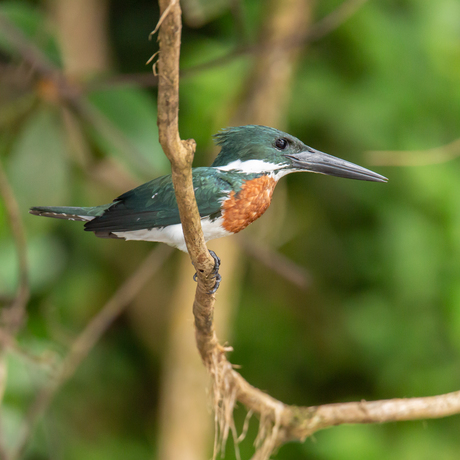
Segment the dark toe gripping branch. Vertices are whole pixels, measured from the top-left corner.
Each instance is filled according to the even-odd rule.
[[[221,261],[214,251],[210,250],[208,250],[210,254],[213,258],[215,262],[214,268],[212,273],[211,274],[215,279],[215,284],[213,288],[209,293],[210,294],[214,294],[218,289],[220,285],[220,283],[222,279],[220,273],[219,275],[219,270],[221,263]],[[197,279],[197,274],[196,272],[193,276],[193,279],[196,283]]]

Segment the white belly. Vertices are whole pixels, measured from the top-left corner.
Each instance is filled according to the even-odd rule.
[[[157,242],[161,242],[177,248],[185,252],[187,252],[181,224],[176,224],[167,227],[137,230],[125,232],[112,232],[117,236],[123,238],[127,241],[132,240]],[[233,234],[222,227],[222,217],[221,217],[212,221],[208,218],[202,219],[201,223],[204,235],[206,241],[231,235]]]

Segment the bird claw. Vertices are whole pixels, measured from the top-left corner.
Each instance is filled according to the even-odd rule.
[[[215,262],[214,268],[212,273],[211,274],[215,279],[215,284],[213,288],[209,293],[210,294],[214,294],[218,289],[220,285],[220,283],[222,279],[221,275],[219,274],[219,270],[221,262],[220,258],[218,257],[214,251],[210,250],[209,251],[210,255],[212,256]],[[197,279],[197,274],[196,272],[193,276],[193,279],[196,283]]]

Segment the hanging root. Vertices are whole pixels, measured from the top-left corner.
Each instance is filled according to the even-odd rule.
[[[212,378],[211,387],[212,392],[211,397],[214,414],[215,432],[213,460],[217,458],[219,452],[223,458],[230,431],[233,437],[236,458],[240,460],[239,443],[245,439],[248,429],[250,420],[253,414],[253,410],[248,410],[243,426],[241,434],[238,435],[233,415],[239,393],[242,389],[239,386],[232,366],[225,357],[225,352],[230,351],[231,348],[218,347],[213,350],[208,369]],[[266,405],[260,413],[260,418],[258,434],[254,443],[256,450],[252,460],[268,460],[270,456],[279,445],[280,437],[281,418],[284,408],[283,403],[271,404]]]
[[[256,451],[251,460],[267,460],[270,456],[279,446],[279,434],[281,423],[281,415],[284,408],[281,403],[276,407],[268,409],[260,414],[259,430],[255,442]],[[273,423],[273,417],[275,421]]]
[[[209,371],[212,379],[211,386],[215,428],[213,460],[217,458],[218,451],[223,457],[229,432],[232,431],[237,459],[239,459],[238,438],[236,435],[236,429],[234,421],[233,414],[236,402],[236,389],[231,375],[232,369],[231,365],[226,359],[222,359],[224,353],[231,350],[227,348],[219,349],[220,347],[213,350],[209,367]]]

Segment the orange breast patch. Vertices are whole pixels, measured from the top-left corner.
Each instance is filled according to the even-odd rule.
[[[251,223],[261,216],[267,209],[271,203],[272,195],[276,185],[276,179],[266,176],[261,177],[247,181],[243,184],[241,190],[237,195],[233,190],[228,198],[223,204],[223,226],[228,232],[237,233],[245,228]]]

